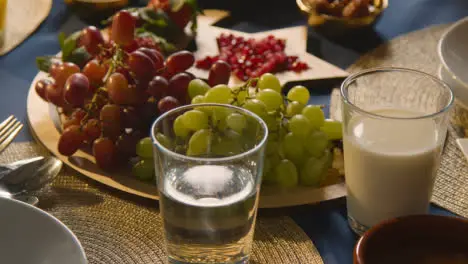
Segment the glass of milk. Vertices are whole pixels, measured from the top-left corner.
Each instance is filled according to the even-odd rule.
[[[384,220],[401,216],[427,213],[437,172],[449,122],[447,117],[453,101],[453,95],[451,89],[439,79],[423,72],[401,68],[375,68],[349,76],[341,85],[345,174],[345,179],[348,193],[347,200],[348,220],[351,227],[356,233],[361,234],[374,225]]]

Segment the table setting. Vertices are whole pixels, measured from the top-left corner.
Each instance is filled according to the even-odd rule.
[[[29,1],[0,0],[0,77],[4,93],[0,100],[0,234],[0,263],[178,263],[302,263],[416,263],[468,263],[468,130],[467,107],[468,83],[463,70],[468,63],[465,44],[468,40],[468,5],[463,1],[440,3],[434,0],[418,0],[409,5],[405,1],[319,0],[275,1],[145,0],[87,1],[75,0]]]

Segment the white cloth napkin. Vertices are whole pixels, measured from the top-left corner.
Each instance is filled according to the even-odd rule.
[[[29,35],[33,33],[49,14],[52,6],[52,0],[7,0],[7,10],[6,17],[5,38],[4,43],[0,50],[0,56],[5,54],[12,50],[24,41]]]

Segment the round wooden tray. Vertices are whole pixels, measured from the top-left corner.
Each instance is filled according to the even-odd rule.
[[[152,199],[159,200],[157,185],[141,181],[132,177],[130,171],[123,169],[116,173],[108,173],[98,168],[92,155],[84,151],[80,150],[70,157],[63,156],[58,152],[57,145],[60,135],[60,119],[55,107],[41,99],[35,91],[34,85],[39,79],[47,78],[47,74],[39,72],[34,79],[30,87],[27,100],[27,112],[30,128],[37,141],[44,145],[51,152],[65,163],[83,175],[106,185],[125,192]],[[343,183],[340,183],[320,188],[304,187],[297,187],[292,189],[284,190],[271,186],[266,186],[262,187],[260,199],[260,208],[274,208],[309,204],[341,197],[346,195],[346,189]],[[338,173],[334,171],[329,173]]]

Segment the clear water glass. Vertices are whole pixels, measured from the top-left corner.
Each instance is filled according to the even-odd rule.
[[[351,227],[356,233],[361,234],[374,225],[384,220],[407,215],[424,214],[428,212],[431,197],[449,122],[448,114],[453,102],[452,90],[438,78],[416,70],[400,68],[377,68],[367,70],[350,76],[344,81],[341,88],[345,169],[345,178],[348,192],[347,199],[348,220]]]
[[[152,137],[154,144],[155,169],[160,198],[160,207],[163,220],[169,264],[205,263],[234,264],[248,263],[253,237],[264,158],[264,150],[268,133],[266,125],[258,116],[244,109],[228,105],[212,104],[199,104],[179,107],[164,114],[155,121],[152,130]],[[208,118],[208,126],[202,131],[206,137],[201,141],[191,140],[197,132],[191,130],[187,136],[176,135],[173,128],[177,118],[192,110],[202,111]],[[233,114],[241,122],[233,129],[225,123],[225,119]],[[184,119],[187,123],[192,120]]]

